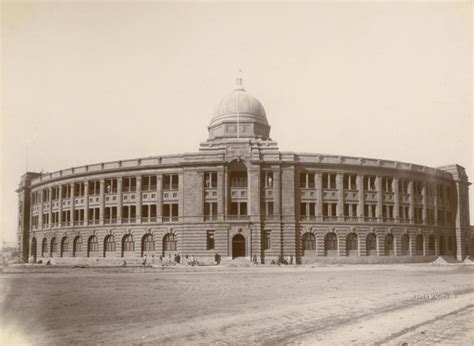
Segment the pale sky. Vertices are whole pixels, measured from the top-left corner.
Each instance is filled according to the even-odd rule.
[[[245,88],[263,103],[271,126],[271,137],[279,143],[280,150],[369,157],[410,162],[434,167],[456,163],[466,167],[469,178],[473,181],[472,102],[472,6],[470,2],[394,2],[326,2],[293,4],[251,3],[230,4],[198,3],[191,4],[87,2],[38,3],[2,1],[2,72],[1,76],[2,128],[1,227],[5,240],[15,241],[18,203],[15,189],[26,169],[26,149],[28,145],[28,170],[49,172],[76,166],[122,159],[197,151],[200,142],[205,140],[213,109],[220,99],[233,89],[238,69],[243,69]],[[470,188],[471,220],[474,214],[473,192]]]

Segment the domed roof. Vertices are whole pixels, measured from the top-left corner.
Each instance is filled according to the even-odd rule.
[[[213,113],[213,117],[209,126],[210,139],[225,138],[256,138],[269,139],[270,127],[267,120],[264,108],[260,101],[246,91],[242,86],[242,79],[238,78],[236,88],[219,102]]]
[[[248,93],[245,89],[241,88],[235,89],[229,94],[222,99],[214,110],[213,115],[213,121],[224,116],[229,115],[249,115],[254,116],[264,123],[267,123],[266,114],[263,106],[260,101],[253,96]]]

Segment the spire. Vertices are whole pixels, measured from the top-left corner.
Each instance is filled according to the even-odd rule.
[[[236,80],[236,89],[240,90],[244,90],[243,83],[243,76],[242,69],[239,68]]]

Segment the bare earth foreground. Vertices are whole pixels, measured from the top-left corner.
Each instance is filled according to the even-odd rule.
[[[213,267],[163,269],[153,268],[87,268],[83,269],[44,267],[40,271],[25,273],[12,271],[1,273],[2,345],[23,344],[196,344],[208,343],[229,344],[314,344],[322,345],[371,344],[439,344],[474,345],[474,266],[464,265],[398,264],[394,265],[341,265],[233,268]]]

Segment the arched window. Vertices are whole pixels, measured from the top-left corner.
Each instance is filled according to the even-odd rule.
[[[177,242],[175,239],[175,235],[171,233],[169,233],[165,235],[163,241],[163,250],[166,251],[176,251],[177,246]]]
[[[122,250],[123,252],[130,251],[134,251],[134,242],[131,234],[128,234],[124,236],[122,242]]]
[[[401,250],[403,255],[407,255],[409,251],[409,235],[407,234],[403,234],[401,238]]]
[[[347,251],[357,251],[358,249],[358,244],[357,235],[354,233],[349,233],[346,239],[346,247]]]
[[[45,238],[43,238],[42,243],[42,257],[45,257],[47,254],[47,239]]]
[[[430,252],[434,252],[435,250],[435,239],[433,235],[430,235],[429,238],[429,247],[428,247]]]
[[[63,237],[61,241],[61,247],[60,256],[63,257],[64,253],[66,253],[68,250],[69,245],[67,237]]]
[[[50,252],[50,256],[52,257],[56,255],[57,251],[57,244],[56,239],[54,236],[51,240]]]
[[[80,236],[76,236],[73,242],[73,257],[74,257],[79,253],[82,251],[82,238]]]
[[[366,242],[366,249],[368,256],[370,253],[370,251],[375,251],[376,249],[376,236],[374,233],[370,233],[367,235]]]
[[[88,241],[88,256],[90,253],[94,253],[98,251],[98,244],[97,237],[95,236],[91,236]]]
[[[385,237],[384,245],[385,249],[385,254],[388,255],[393,255],[394,247],[394,238],[393,234],[388,233]]]
[[[328,251],[337,250],[337,237],[335,233],[331,232],[327,234],[326,233],[325,242],[325,250]]]
[[[151,234],[145,234],[142,239],[142,247],[143,251],[154,251],[155,249],[155,243],[153,239],[153,235]]]
[[[315,250],[316,248],[316,242],[315,235],[312,233],[308,232],[303,235],[303,249],[304,251],[309,250]]]
[[[104,242],[104,252],[115,252],[115,241],[113,236],[111,235],[109,235],[105,237]]]

